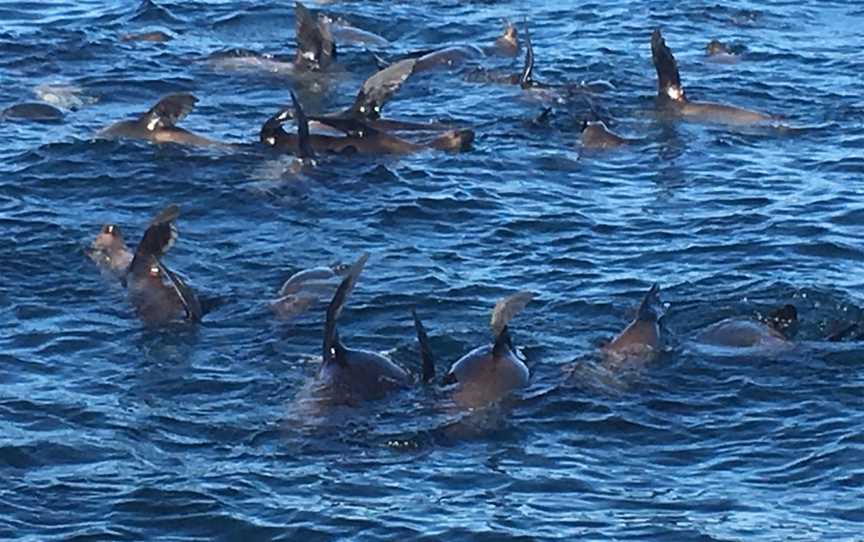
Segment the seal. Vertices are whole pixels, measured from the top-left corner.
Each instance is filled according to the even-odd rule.
[[[139,41],[158,43],[164,43],[172,40],[174,38],[169,34],[162,31],[149,31],[147,32],[123,34],[119,39],[124,42]]]
[[[732,64],[737,62],[745,49],[742,45],[735,46],[729,45],[716,39],[712,39],[706,46],[706,53],[711,61],[726,64]]]
[[[89,258],[95,262],[102,270],[122,280],[125,276],[132,261],[133,254],[126,244],[120,227],[114,224],[104,224],[95,238],[86,252]]]
[[[654,360],[660,352],[661,346],[661,332],[659,321],[663,314],[662,303],[659,296],[660,287],[655,282],[643,297],[635,317],[624,329],[609,342],[600,348],[605,365],[618,368],[626,364],[643,364]]]
[[[357,45],[369,45],[379,47],[386,47],[390,45],[390,41],[381,36],[360,28],[354,26],[342,17],[335,18],[319,12],[318,18],[323,24],[328,25],[331,33],[336,40],[341,43],[349,43]]]
[[[797,331],[798,323],[798,315],[796,306],[787,304],[769,313],[768,317],[763,319],[735,318],[728,318],[710,325],[696,336],[696,340],[703,344],[733,348],[775,347],[787,345]]]
[[[509,322],[517,314],[533,299],[533,293],[522,291],[499,300],[492,311],[491,326],[495,341],[490,345],[482,345],[470,351],[454,363],[442,380],[442,384],[447,385],[455,384],[454,400],[461,406],[472,407],[484,405],[501,399],[513,391],[526,387],[530,382],[530,371],[523,361],[515,354],[509,331]],[[434,367],[432,352],[425,329],[415,313],[414,318],[424,367]],[[424,370],[424,377],[430,380],[434,377],[434,370]]]
[[[657,104],[662,111],[689,120],[736,125],[747,125],[778,121],[781,117],[719,103],[690,101],[686,96],[684,89],[681,83],[677,63],[671,51],[666,44],[659,29],[654,29],[651,40],[652,56],[658,78],[658,89]]]
[[[265,122],[260,131],[259,138],[261,143],[280,152],[292,153],[303,159],[318,152],[325,153],[354,154],[407,154],[426,149],[435,149],[453,151],[467,150],[473,141],[474,133],[470,130],[457,130],[449,131],[430,141],[419,144],[407,141],[376,129],[358,120],[343,118],[326,118],[327,124],[345,133],[345,137],[319,134],[308,134],[308,122],[296,96],[292,93],[294,107],[283,109]],[[298,118],[298,134],[289,134],[282,128],[283,124],[294,117]],[[299,122],[301,118],[306,122]]]
[[[97,133],[97,137],[108,139],[133,139],[146,140],[156,143],[174,143],[193,146],[226,146],[225,144],[198,135],[177,126],[176,123],[183,119],[191,112],[198,100],[194,95],[186,93],[179,93],[165,96],[151,108],[136,119],[117,122]]]
[[[58,122],[63,120],[64,114],[61,110],[49,104],[36,102],[27,102],[10,106],[0,112],[0,120],[26,120],[38,122]]]
[[[314,304],[322,302],[324,297],[330,299],[338,286],[336,279],[342,279],[350,268],[342,264],[335,264],[331,266],[304,269],[293,274],[285,281],[279,291],[278,298],[270,302],[270,306],[278,318],[285,320],[293,318],[305,311]]]
[[[416,72],[420,72],[438,69],[451,69],[462,66],[466,62],[492,56],[514,57],[518,54],[519,48],[518,33],[514,25],[506,21],[503,33],[490,46],[480,46],[471,44],[463,45],[453,45],[430,51],[419,51],[408,56],[417,58]]]
[[[344,306],[353,290],[369,256],[364,252],[349,269],[336,291],[327,309],[324,331],[322,362],[317,375],[317,382],[321,390],[338,402],[352,404],[362,401],[379,399],[394,391],[410,387],[413,383],[413,379],[407,372],[385,356],[371,351],[352,349],[345,346],[338,333],[337,322]]]
[[[591,121],[584,119],[581,130],[581,144],[583,148],[592,149],[604,150],[616,148],[631,144],[634,142],[610,131],[602,120],[597,120]]]
[[[196,323],[201,320],[203,312],[196,294],[185,282],[182,278],[170,270],[161,260],[162,256],[173,246],[178,236],[178,232],[174,222],[179,216],[179,208],[175,205],[170,205],[155,217],[142,237],[130,264],[126,279],[129,298],[138,316],[146,326],[159,326],[178,319]]]

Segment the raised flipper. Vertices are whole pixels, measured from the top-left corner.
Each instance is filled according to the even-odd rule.
[[[659,296],[660,288],[658,284],[654,283],[646,293],[638,309],[636,319],[646,321],[657,321],[662,315],[662,303]]]
[[[343,280],[340,284],[329,305],[326,314],[322,357],[324,363],[335,362],[343,366],[346,362],[344,355],[345,349],[338,337],[337,322],[342,310],[360,275],[369,256],[369,253],[363,253],[351,267]]]
[[[315,71],[327,68],[336,59],[336,47],[327,22],[316,18],[311,13],[302,3],[297,2],[295,8],[297,50],[294,64],[305,69]]]
[[[203,314],[202,308],[198,299],[194,292],[179,276],[174,273],[161,262],[158,257],[153,257],[161,272],[169,278],[169,281],[177,295],[186,313],[187,320],[194,322],[201,321]]]
[[[413,72],[417,62],[417,58],[408,58],[397,62],[375,73],[364,82],[353,104],[345,114],[356,118],[377,120],[384,105],[393,95]]]
[[[652,57],[658,77],[658,95],[663,98],[681,102],[686,101],[685,93],[681,83],[677,63],[671,51],[666,44],[659,29],[655,29],[651,39]]]
[[[525,47],[526,49],[524,66],[519,78],[519,85],[524,89],[536,86],[536,83],[533,78],[534,58],[533,46],[528,26],[526,20],[525,27]]]
[[[314,159],[315,155],[311,145],[308,120],[293,90],[291,96],[294,109],[294,114],[297,125],[298,133],[298,157],[302,160],[309,160]]]
[[[498,336],[506,331],[506,328],[512,318],[522,310],[535,297],[532,292],[522,291],[504,298],[498,301],[493,309],[490,323],[494,336]]]
[[[152,132],[158,128],[167,128],[175,126],[175,124],[184,118],[193,110],[198,100],[193,94],[184,93],[172,94],[164,97],[148,111],[141,116],[139,120],[145,126],[147,130]]]
[[[179,234],[174,221],[179,217],[180,211],[177,205],[171,204],[160,212],[151,222],[138,245],[129,269],[133,274],[151,265],[150,260],[154,257],[158,258],[165,254],[174,244]]]
[[[422,373],[421,378],[424,383],[429,383],[433,381],[435,377],[435,367],[434,358],[425,328],[417,315],[416,310],[412,308],[412,314],[417,335],[420,350],[422,365]]]

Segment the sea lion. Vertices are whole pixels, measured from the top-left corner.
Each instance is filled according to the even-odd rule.
[[[334,18],[319,12],[318,19],[328,26],[332,35],[337,42],[364,45],[369,45],[379,47],[386,47],[391,44],[386,38],[363,29],[357,28],[341,17]]]
[[[659,29],[654,29],[651,40],[652,56],[658,77],[658,92],[657,103],[659,108],[664,112],[690,120],[738,125],[747,125],[780,120],[781,117],[745,109],[730,105],[708,102],[699,102],[691,101],[686,97],[684,89],[681,84],[677,63],[671,51],[667,46]]]
[[[745,47],[738,45],[729,45],[713,38],[706,46],[706,53],[710,61],[727,64],[736,63],[739,59],[741,54],[745,51]]]
[[[285,281],[279,291],[278,298],[270,303],[270,307],[280,319],[290,319],[300,314],[314,304],[321,302],[325,298],[330,299],[338,286],[337,279],[341,279],[350,268],[342,263],[326,267],[318,267],[301,270],[295,273]]]
[[[126,244],[120,227],[114,224],[105,224],[101,229],[86,252],[89,258],[95,262],[104,271],[121,279],[125,277],[133,258],[133,254]]]
[[[499,400],[511,392],[526,387],[530,382],[530,372],[527,366],[514,352],[508,326],[511,319],[522,310],[533,297],[532,293],[523,291],[504,298],[497,302],[492,312],[491,323],[494,339],[493,344],[480,346],[467,353],[454,363],[442,380],[442,384],[447,385],[455,384],[454,400],[461,406],[475,407]],[[414,318],[424,367],[433,367],[432,352],[425,329],[415,313]],[[424,372],[429,379],[434,378],[434,369]]]
[[[174,223],[179,214],[179,208],[175,205],[170,205],[155,218],[145,232],[130,263],[126,279],[129,297],[137,315],[146,326],[156,326],[180,319],[196,323],[201,320],[203,312],[196,293],[177,275],[164,265],[160,258],[173,246],[179,234]]]
[[[302,109],[292,92],[293,108],[283,109],[264,123],[259,135],[261,143],[282,152],[292,153],[301,157],[318,152],[325,152],[347,154],[406,154],[429,148],[456,151],[467,150],[473,141],[474,133],[470,130],[456,130],[447,132],[428,142],[420,144],[410,142],[375,129],[359,120],[328,118],[327,124],[348,134],[344,137],[308,133],[308,125],[305,121],[299,124],[298,134],[289,134],[282,128],[282,124],[294,117],[306,119]]]
[[[602,120],[598,120],[590,121],[586,119],[583,122],[581,130],[581,144],[583,148],[604,150],[616,148],[628,145],[633,142],[610,131]]]
[[[322,362],[316,379],[320,389],[328,396],[341,403],[353,404],[357,402],[382,398],[392,391],[407,388],[413,384],[413,379],[408,372],[383,355],[370,351],[350,349],[343,344],[337,329],[337,321],[347,300],[354,288],[368,258],[369,254],[364,252],[348,270],[327,309],[324,331]]]
[[[27,120],[39,122],[55,122],[62,121],[64,117],[64,113],[56,107],[45,103],[33,102],[27,102],[10,106],[0,112],[0,121],[8,119],[17,120]]]
[[[461,66],[470,60],[475,60],[490,56],[498,56],[513,57],[518,54],[519,46],[518,33],[514,25],[505,21],[505,27],[502,35],[498,37],[492,45],[486,46],[480,46],[471,44],[461,45],[453,45],[430,51],[422,51],[410,54],[409,56],[417,59],[416,71],[420,72],[438,69],[452,69]]]
[[[636,363],[641,364],[654,360],[660,352],[661,346],[661,332],[659,321],[663,314],[662,305],[659,295],[659,285],[655,283],[643,297],[635,317],[619,334],[601,348],[601,353],[606,364],[615,367],[619,367],[626,363]]]
[[[170,94],[161,99],[149,110],[134,120],[120,121],[100,131],[96,137],[111,139],[118,139],[122,138],[147,140],[156,143],[175,143],[196,146],[225,146],[225,144],[197,135],[175,125],[191,112],[198,100],[194,95],[186,93]]]
[[[161,31],[147,31],[149,32],[123,34],[119,39],[124,42],[136,41],[140,41],[158,43],[164,43],[172,40],[173,36]]]
[[[728,318],[711,325],[697,335],[696,340],[704,344],[734,348],[773,347],[787,345],[797,331],[798,321],[796,306],[787,304],[782,307],[771,312],[767,318],[760,319]]]

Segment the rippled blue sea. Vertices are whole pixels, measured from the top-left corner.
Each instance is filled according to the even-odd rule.
[[[833,325],[862,318],[864,263],[864,10],[858,2],[768,2],[352,1],[308,5],[389,39],[390,46],[340,44],[339,66],[312,89],[279,72],[219,69],[202,61],[211,53],[239,47],[290,58],[295,50],[293,2],[101,1],[0,2],[0,109],[57,91],[64,100],[65,119],[60,123],[1,122],[0,136],[0,540],[466,540],[864,541],[864,346],[860,341],[826,342]],[[532,369],[532,387],[491,408],[461,411],[443,391],[422,387],[352,409],[311,412],[297,401],[321,359],[322,307],[291,321],[278,321],[266,305],[286,278],[299,269],[355,259],[364,250],[372,255],[342,320],[341,332],[350,345],[386,353],[411,370],[419,365],[410,308],[423,315],[441,370],[489,337],[489,311],[499,297],[524,289],[538,295],[510,326]],[[521,23],[530,22],[540,80],[556,83],[595,82],[602,93],[558,97],[523,91],[515,86],[474,82],[460,69],[411,77],[386,109],[389,118],[440,119],[476,127],[474,150],[459,155],[427,151],[404,157],[325,157],[314,170],[294,174],[289,161],[256,144],[260,125],[286,103],[295,86],[312,112],[344,108],[381,59],[453,43],[490,44],[506,19]],[[137,320],[122,287],[104,277],[83,252],[104,222],[121,223],[134,245],[152,215],[172,201],[181,205],[180,239],[167,260],[201,293],[225,301],[200,324],[147,329]],[[650,34],[661,26],[690,97],[731,103],[786,116],[787,128],[743,128],[670,122],[655,115]],[[182,127],[239,146],[231,151],[93,139],[99,128],[141,112],[171,92],[192,92],[201,100]],[[694,348],[692,337],[707,325],[730,316],[748,317],[784,303],[797,304],[802,326],[791,349],[735,355]],[[597,346],[627,324],[642,294],[653,281],[662,285],[669,350],[643,369],[614,374],[597,365]],[[584,153],[579,148],[579,126],[590,101],[616,131],[640,142],[612,153]],[[705,45],[714,38],[745,46],[737,63],[717,63],[705,56]],[[176,38],[167,43],[121,42],[123,33],[163,30]],[[490,68],[518,72],[521,58],[492,60]],[[546,106],[553,109],[549,124],[532,123]]]

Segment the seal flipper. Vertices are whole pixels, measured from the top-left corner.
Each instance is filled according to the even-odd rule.
[[[655,29],[652,35],[651,40],[652,57],[658,77],[658,95],[660,98],[667,99],[678,102],[682,102],[686,101],[685,93],[681,83],[677,63],[671,51],[666,44],[661,34],[660,29]]]
[[[646,293],[638,309],[636,319],[644,321],[658,321],[661,315],[657,313],[662,304],[659,296],[660,286],[655,282]]]
[[[534,60],[534,51],[529,29],[526,20],[525,27],[525,47],[526,49],[524,66],[519,78],[519,84],[521,88],[526,89],[536,86],[536,83],[533,78]]]
[[[186,313],[186,318],[193,322],[197,322],[201,321],[203,314],[201,305],[193,290],[177,275],[165,266],[158,257],[154,256],[154,259],[161,272],[167,276],[178,298]]]
[[[170,128],[189,114],[194,108],[198,100],[194,95],[187,93],[179,93],[165,96],[150,109],[139,118],[139,122],[143,124],[147,130],[152,132],[158,128]]]
[[[407,58],[399,61],[375,73],[364,82],[354,102],[345,114],[357,118],[375,120],[379,119],[381,111],[385,103],[390,100],[409,76],[414,73],[414,69],[417,63],[417,58]]]
[[[363,253],[351,267],[337,289],[328,307],[326,314],[322,357],[323,363],[334,362],[345,365],[345,349],[340,340],[337,328],[337,321],[345,304],[357,281],[369,256],[369,253]]]
[[[493,360],[497,360],[513,350],[512,342],[508,327],[505,325],[496,336],[492,351]]]
[[[292,90],[291,95],[298,132],[298,158],[304,162],[314,159],[315,155],[311,145],[308,120],[294,92]]]
[[[297,50],[295,58],[295,65],[309,70],[317,71],[328,67],[336,59],[336,46],[327,23],[312,16],[311,12],[301,2],[296,2],[295,9]]]
[[[412,308],[412,313],[420,351],[422,363],[422,374],[421,378],[424,383],[429,383],[435,380],[435,367],[434,358],[425,328],[417,315],[416,310]]]
[[[177,205],[171,204],[154,217],[138,245],[129,268],[131,274],[141,270],[141,266],[150,266],[150,258],[163,256],[174,244],[179,234],[174,221],[179,217],[180,211]]]
[[[517,293],[506,297],[497,302],[492,312],[490,324],[497,342],[502,333],[510,337],[506,332],[507,326],[512,318],[522,310],[534,297],[533,293],[525,291],[521,291]]]

